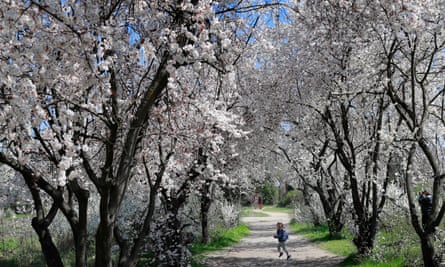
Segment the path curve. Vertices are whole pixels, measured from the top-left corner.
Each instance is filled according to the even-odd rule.
[[[247,223],[250,229],[250,235],[234,246],[207,255],[206,262],[209,267],[265,267],[284,266],[319,267],[332,267],[339,266],[344,258],[321,249],[317,247],[312,243],[300,236],[290,233],[287,243],[288,252],[293,256],[287,261],[284,256],[280,259],[276,248],[277,244],[277,240],[272,237],[276,230],[275,225],[278,221],[284,223],[286,230],[291,217],[288,214],[276,212],[268,212],[260,211],[263,213],[267,213],[270,217],[245,217],[241,220]]]

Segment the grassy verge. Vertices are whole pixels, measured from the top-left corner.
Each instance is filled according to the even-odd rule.
[[[343,267],[402,267],[407,266],[404,259],[399,257],[400,258],[391,259],[386,262],[378,262],[373,260],[369,258],[358,258],[356,254],[352,254],[347,258],[345,260],[342,264]]]
[[[206,267],[204,260],[204,255],[207,253],[218,250],[223,248],[228,247],[241,241],[240,240],[248,235],[250,231],[247,225],[240,225],[230,229],[226,229],[220,228],[216,230],[212,233],[212,237],[210,243],[206,244],[196,243],[191,247],[191,251],[193,255],[192,262],[191,261],[192,267]]]
[[[269,205],[262,207],[261,211],[270,212],[280,212],[284,213],[291,214],[293,213],[293,209],[285,207],[280,207]],[[254,211],[259,212],[259,210],[254,207],[250,206],[248,206],[242,208],[243,212]]]
[[[23,266],[32,267],[39,267],[46,266],[44,259],[42,255],[37,235],[35,234],[30,225],[31,217],[30,215],[15,215],[12,211],[8,211],[4,216],[0,218],[0,266],[19,267]]]
[[[316,227],[311,224],[305,223],[296,223],[294,222],[290,224],[291,230],[296,233],[303,236],[312,242],[316,243],[319,247],[338,255],[346,256],[356,253],[356,249],[351,240],[351,236],[345,232],[341,237],[335,238],[331,238],[329,235],[328,226],[320,226]]]
[[[291,214],[293,213],[293,209],[284,207],[270,206],[266,206],[262,209],[265,211],[272,212],[281,212],[289,214]]]
[[[357,255],[356,249],[352,242],[352,237],[350,233],[344,232],[342,236],[338,238],[330,238],[327,226],[322,226],[316,227],[311,224],[304,224],[292,222],[290,225],[291,230],[296,233],[303,236],[312,242],[316,243],[319,247],[338,255],[346,256],[342,266],[347,267],[398,267],[407,266],[403,256],[387,255],[383,255],[382,260],[378,262],[369,257],[363,258],[359,258]]]
[[[249,228],[245,225],[241,225],[230,229],[224,229],[220,228],[215,231],[212,236],[210,243],[206,244],[195,243],[191,249],[192,254],[195,255],[204,254],[209,252],[218,250],[223,248],[228,247],[239,242],[242,238],[246,237],[249,233]]]
[[[251,211],[243,211],[242,213],[242,217],[269,217],[269,215],[265,213],[261,212]]]
[[[254,208],[249,207],[247,208],[243,208],[242,211],[241,216],[244,217],[268,217],[269,215],[260,211],[255,210]]]

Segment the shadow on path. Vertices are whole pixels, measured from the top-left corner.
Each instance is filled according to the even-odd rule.
[[[301,260],[289,259],[290,260],[282,259],[275,259],[253,258],[243,258],[218,257],[207,260],[208,267],[263,267],[286,266],[313,267],[335,267],[340,266],[341,261],[336,260],[329,257],[324,257],[316,259]]]

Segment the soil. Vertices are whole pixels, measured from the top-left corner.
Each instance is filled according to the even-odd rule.
[[[275,266],[328,267],[339,266],[344,258],[321,249],[314,244],[299,236],[290,232],[286,224],[291,220],[289,214],[274,212],[260,212],[267,213],[270,217],[244,217],[242,220],[248,224],[250,229],[250,235],[234,246],[209,254],[206,258],[206,262],[209,267],[270,267]],[[285,254],[279,259],[277,248],[277,240],[272,237],[276,231],[275,226],[277,222],[283,222],[289,233],[289,239],[286,244],[289,252],[291,256],[289,260],[286,259]]]

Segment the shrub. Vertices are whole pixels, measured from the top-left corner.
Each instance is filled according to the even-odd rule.
[[[262,198],[264,206],[265,205],[273,205],[275,201],[278,197],[278,188],[273,185],[269,183],[264,183],[261,189]]]
[[[293,208],[294,204],[295,204],[300,193],[296,190],[293,190],[286,193],[279,202],[277,206],[282,207]]]

